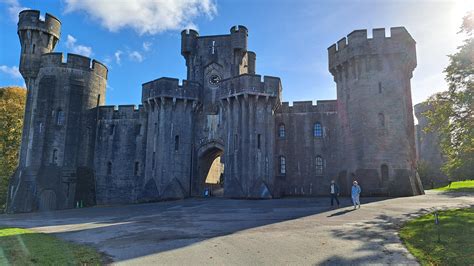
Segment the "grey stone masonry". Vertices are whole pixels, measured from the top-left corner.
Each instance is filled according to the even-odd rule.
[[[415,170],[416,162],[410,79],[416,65],[415,42],[404,28],[391,28],[391,37],[386,37],[383,29],[374,30],[373,38],[368,40],[366,30],[355,31],[329,48],[329,69],[337,84],[337,100],[295,102],[291,105],[281,100],[282,84],[280,78],[256,74],[256,54],[248,50],[248,29],[242,25],[231,27],[229,35],[200,36],[196,30],[184,30],[181,34],[181,52],[187,68],[187,79],[160,78],[142,84],[141,105],[104,106],[108,70],[103,64],[79,55],[54,53],[54,47],[59,40],[61,22],[47,13],[43,22],[36,10],[27,10],[19,14],[18,32],[21,45],[20,70],[27,84],[28,94],[19,166],[10,181],[7,212],[23,212],[72,208],[78,205],[133,203],[186,198],[221,192],[224,197],[253,199],[276,198],[284,196],[307,196],[326,195],[331,179],[337,180],[344,194],[349,191],[352,179],[357,179],[361,184],[365,195],[403,196],[421,194],[423,190]],[[208,172],[217,159],[223,171],[217,184],[206,183]]]

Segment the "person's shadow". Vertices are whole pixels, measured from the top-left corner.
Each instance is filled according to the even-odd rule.
[[[350,212],[354,211],[354,209],[348,209],[344,210],[337,212],[330,214],[332,215],[330,215],[326,217],[331,217],[343,215]]]

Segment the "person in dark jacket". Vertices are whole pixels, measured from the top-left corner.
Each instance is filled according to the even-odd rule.
[[[334,180],[332,180],[331,183],[330,187],[331,205],[332,207],[334,204],[334,200],[335,200],[337,205],[335,206],[339,207],[339,203],[340,204],[338,199],[339,193],[339,188],[337,184],[336,184]]]

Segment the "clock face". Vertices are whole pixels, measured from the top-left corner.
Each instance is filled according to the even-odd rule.
[[[220,82],[220,78],[221,79],[219,75],[211,75],[209,78],[209,83],[212,85],[216,85]]]

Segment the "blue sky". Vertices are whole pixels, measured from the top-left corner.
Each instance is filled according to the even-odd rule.
[[[228,34],[231,26],[241,24],[249,28],[249,49],[257,53],[257,74],[279,76],[282,80],[284,101],[336,99],[335,84],[327,69],[327,47],[355,29],[369,29],[385,27],[405,26],[417,42],[417,53],[418,65],[412,80],[412,95],[414,104],[423,101],[432,93],[446,89],[443,70],[448,63],[447,55],[455,52],[464,37],[458,33],[462,17],[468,10],[474,9],[474,1],[339,1],[257,0],[240,1],[234,0],[174,0],[158,2],[154,0],[0,0],[0,86],[25,84],[17,70],[19,62],[20,47],[16,29],[18,11],[24,8],[39,9],[44,17],[45,11],[59,18],[62,23],[61,39],[55,50],[59,52],[74,52],[89,56],[110,66],[106,104],[139,104],[141,95],[141,84],[163,76],[184,79],[186,75],[185,62],[180,53],[180,31],[186,27],[198,28],[200,35]]]

